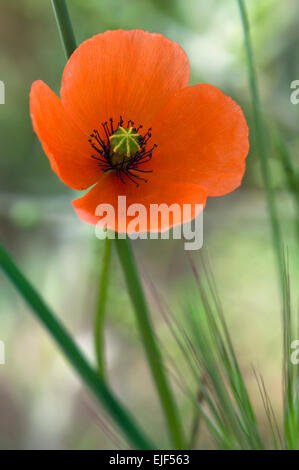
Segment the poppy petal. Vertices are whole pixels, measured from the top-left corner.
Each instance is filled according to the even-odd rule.
[[[187,86],[189,78],[189,64],[187,56],[179,45],[159,34],[136,30],[129,31],[117,30],[99,34],[83,42],[74,52],[67,63],[63,75],[61,89],[61,99],[67,110],[80,127],[86,132],[90,134],[94,128],[99,129],[100,124],[112,117],[117,123],[121,114],[125,121],[132,120],[137,124],[148,128],[161,109],[172,95],[178,90]]]
[[[135,209],[141,213],[146,209],[146,215],[140,223],[138,227],[139,232],[158,232],[167,230],[173,226],[188,222],[196,217],[198,213],[205,205],[207,193],[206,189],[194,184],[177,184],[171,183],[166,185],[162,182],[155,182],[155,184],[145,183],[141,183],[139,187],[130,182],[124,185],[114,173],[108,174],[84,196],[72,202],[78,216],[81,220],[94,225],[101,221],[101,217],[96,212],[96,208],[101,204],[107,204],[114,208],[114,212],[116,217],[105,221],[107,228],[121,232],[130,232],[135,231],[130,225],[136,214],[127,215],[126,208],[136,203]],[[181,216],[179,220],[170,212],[170,218],[167,217],[167,208],[165,218],[150,218],[151,212],[151,208],[155,205],[165,204],[169,207],[173,204],[177,204],[177,209],[181,210]],[[121,209],[119,205],[119,196],[126,196],[125,206]],[[190,205],[184,214],[183,208],[183,204]],[[103,221],[100,225],[104,225]]]
[[[30,96],[30,111],[34,129],[42,144],[44,150],[50,161],[52,168],[64,183],[74,189],[80,190],[88,188],[101,178],[102,173],[95,159],[90,157],[93,152],[87,137],[74,123],[63,107],[61,101],[47,85],[41,81],[35,81],[32,86]]]
[[[230,192],[240,185],[245,169],[245,159],[249,150],[248,129],[245,118],[241,109],[233,100],[211,85],[203,84],[186,88],[178,92],[166,105],[153,125],[152,139],[157,145],[151,161],[148,165],[153,171],[154,177],[168,181],[195,183],[207,188],[208,196],[220,196]]]

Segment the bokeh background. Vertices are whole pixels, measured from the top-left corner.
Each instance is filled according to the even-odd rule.
[[[78,43],[97,33],[108,29],[139,28],[161,33],[181,44],[190,58],[192,83],[211,83],[230,95],[243,107],[251,132],[251,146],[246,173],[242,187],[226,197],[209,199],[204,215],[205,249],[208,249],[232,338],[266,439],[268,432],[261,400],[251,367],[262,373],[276,412],[281,416],[281,328],[278,286],[263,188],[255,146],[241,24],[236,0],[84,0],[69,0],[68,5]],[[0,21],[0,78],[6,85],[6,103],[0,107],[0,236],[25,272],[66,325],[89,357],[94,361],[92,332],[99,279],[102,243],[95,238],[94,230],[77,219],[70,203],[76,195],[59,181],[52,171],[32,130],[28,107],[28,96],[32,82],[40,78],[58,93],[65,61],[50,1],[18,0],[1,0]],[[6,345],[6,365],[0,365],[0,449],[110,449],[117,445],[106,430],[107,420],[70,369],[53,343],[8,281],[0,273],[0,338]],[[278,130],[285,140],[298,170],[299,133],[299,107],[290,103],[290,82],[299,78],[299,3],[295,0],[248,0],[247,4],[264,112],[270,132]],[[136,414],[138,421],[166,447],[167,437],[156,396],[144,357],[118,262],[113,254],[107,313],[107,350],[110,382],[118,396]],[[178,368],[183,367],[180,356],[169,338],[169,333],[149,287],[151,281],[177,316],[184,316],[184,302],[195,287],[193,276],[181,242],[148,240],[134,242],[134,249],[146,284],[157,333],[166,354],[172,356]],[[271,164],[285,242],[288,252],[293,297],[296,305],[299,279],[297,217],[293,197],[288,191],[281,158],[269,140]],[[191,420],[190,403],[174,382],[186,428]],[[213,443],[203,426],[198,439],[197,448],[211,448]]]

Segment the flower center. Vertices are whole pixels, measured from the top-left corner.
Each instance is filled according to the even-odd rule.
[[[147,147],[148,142],[151,137],[151,128],[144,134],[141,133],[142,125],[137,128],[134,127],[134,121],[128,120],[126,127],[121,116],[118,124],[114,127],[112,118],[102,124],[102,133],[95,129],[91,135],[89,141],[92,147],[98,153],[90,157],[96,159],[103,172],[115,171],[118,176],[124,184],[127,179],[133,182],[138,186],[138,180],[146,182],[148,180],[141,176],[140,173],[151,173],[153,170],[144,170],[141,166],[151,160],[153,151],[156,147],[155,143],[149,150]]]
[[[110,153],[111,161],[113,165],[117,165],[123,162],[127,162],[136,155],[137,151],[140,151],[141,148],[139,144],[141,135],[137,133],[133,127],[125,128],[119,127],[115,133],[109,137],[110,143]]]

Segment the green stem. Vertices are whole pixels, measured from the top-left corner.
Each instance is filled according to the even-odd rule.
[[[99,296],[98,299],[95,323],[94,332],[94,338],[96,355],[99,372],[103,379],[106,375],[104,337],[105,309],[107,299],[108,285],[109,269],[111,254],[111,246],[112,242],[110,238],[106,238],[104,242],[104,248],[103,261],[100,280]]]
[[[168,426],[170,435],[174,445],[178,449],[182,449],[184,445],[183,433],[179,415],[176,404],[163,367],[160,351],[157,345],[153,331],[150,317],[142,286],[135,262],[130,243],[128,239],[116,239],[115,241],[118,254],[123,271],[129,294],[135,310],[137,322],[147,358],[159,395],[160,400]]]
[[[268,156],[266,140],[265,138],[266,130],[262,115],[256,75],[254,64],[252,47],[251,42],[248,17],[245,6],[244,0],[238,0],[244,35],[246,53],[247,57],[248,74],[251,93],[256,135],[256,139],[260,161],[262,175],[266,192],[268,210],[270,218],[272,230],[273,243],[276,255],[282,291],[282,295],[284,295],[284,264],[283,245],[279,222],[278,214],[275,199],[275,193],[273,189]]]
[[[56,342],[69,362],[81,378],[86,384],[109,413],[133,445],[140,449],[153,449],[153,446],[139,429],[133,419],[125,409],[119,403],[105,383],[101,379],[97,373],[87,361],[65,328],[55,316],[12,260],[10,256],[4,248],[0,244],[0,265],[20,293],[33,310],[37,317]]]
[[[295,219],[296,224],[297,236],[299,242],[299,194],[298,175],[294,167],[291,155],[284,139],[280,135],[279,133],[275,133],[274,136],[276,147],[281,159],[285,173],[289,190],[294,199],[295,208],[296,212]]]
[[[51,0],[53,9],[55,14],[56,20],[60,35],[67,59],[69,58],[76,48],[76,42],[70,18],[65,0]]]

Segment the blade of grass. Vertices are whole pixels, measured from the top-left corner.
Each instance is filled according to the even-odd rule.
[[[277,131],[274,135],[274,139],[276,146],[277,151],[281,159],[282,163],[285,173],[287,181],[289,191],[292,195],[294,199],[296,214],[296,223],[297,237],[299,242],[299,185],[298,183],[299,177],[296,173],[293,163],[291,155],[285,141]]]
[[[282,237],[280,228],[278,215],[269,164],[266,140],[266,127],[262,116],[261,105],[255,68],[254,63],[252,46],[251,42],[249,22],[244,0],[238,0],[244,36],[249,81],[253,110],[253,115],[255,124],[256,140],[260,162],[261,170],[265,188],[267,201],[268,211],[270,218],[272,230],[272,235],[274,248],[276,255],[280,284],[281,286],[282,300],[284,295],[283,278],[284,266]]]
[[[156,342],[153,331],[147,304],[130,244],[128,239],[115,238],[115,242],[120,262],[122,266],[129,294],[135,310],[136,318],[148,361],[158,393],[168,426],[170,435],[176,448],[180,449],[184,448],[184,441],[181,423],[175,400],[162,364],[161,354]]]
[[[144,435],[132,418],[122,405],[121,405],[107,386],[101,379],[97,373],[87,361],[67,331],[53,313],[47,306],[40,296],[13,261],[2,245],[0,245],[0,265],[5,273],[10,279],[25,300],[30,306],[37,317],[58,345],[69,362],[83,381],[90,389],[99,401],[106,409],[111,416],[133,445],[140,449],[153,449],[154,447]]]
[[[174,316],[171,312],[161,295],[157,290],[155,286],[151,280],[147,278],[147,282],[151,288],[154,299],[163,319],[169,330],[171,335],[178,347],[183,357],[188,368],[196,381],[198,377],[198,371],[196,371],[195,367],[182,339],[181,340],[182,328],[178,324]]]
[[[227,327],[224,315],[217,291],[215,282],[212,271],[202,252],[201,255],[201,264],[203,272],[203,276],[201,277],[191,256],[189,258],[194,275],[198,285],[203,309],[204,318],[201,322],[204,320],[207,325],[206,331],[212,341],[211,348],[214,344],[215,366],[222,364],[221,368],[229,383],[238,408],[238,412],[242,418],[243,426],[252,442],[252,446],[263,447],[263,445],[257,424],[256,419],[241,372]]]
[[[211,416],[214,421],[206,423],[218,444],[229,448],[254,449],[263,449],[263,444],[253,409],[236,356],[226,324],[213,277],[204,259],[200,256],[203,276],[199,274],[192,257],[188,256],[199,290],[199,298],[196,304],[188,302],[187,311],[191,325],[194,343],[199,361],[200,372],[207,377],[207,385],[203,384],[201,386],[205,391],[205,402],[210,413],[203,414],[205,421]]]
[[[292,364],[290,356],[291,352],[291,343],[294,338],[298,338],[297,333],[297,329],[299,326],[298,318],[293,317],[291,306],[291,296],[289,274],[288,266],[286,266],[285,273],[285,300],[283,314],[283,328],[284,336],[283,355],[284,403],[284,418],[285,446],[287,450],[299,450],[299,397],[298,393],[299,387],[298,365]]]
[[[99,414],[99,410],[95,408],[94,404],[86,399],[82,399],[82,405],[84,406],[83,411],[87,410],[91,417],[95,423],[106,435],[114,444],[118,450],[125,450],[128,446],[124,439],[114,428],[114,423],[111,423],[107,417],[107,416]]]
[[[235,372],[232,374],[228,374],[228,379],[231,380],[231,385],[236,391],[241,403],[241,412],[245,412],[249,420],[253,425],[252,431],[256,434],[259,444],[263,445],[258,430],[257,423],[254,411],[250,401],[249,397],[243,378],[235,352],[226,322],[223,310],[217,290],[216,282],[214,278],[212,269],[209,262],[209,258],[205,259],[205,256],[202,252],[201,260],[205,277],[207,281],[207,285],[213,301],[217,317],[218,317],[222,331],[221,333],[216,321],[212,322],[212,330],[214,326],[220,340],[221,351],[223,355],[223,359],[227,365],[228,369]],[[213,321],[213,316],[209,317],[210,321]]]
[[[275,450],[283,449],[283,444],[279,428],[275,414],[272,405],[270,398],[267,392],[265,384],[262,376],[256,372],[253,367],[253,371],[258,387],[262,401],[269,425],[271,431],[274,449]]]
[[[217,345],[212,341],[209,333],[198,314],[200,309],[195,311],[193,307],[189,311],[192,331],[194,332],[194,339],[196,343],[200,360],[203,366],[203,370],[207,375],[211,390],[211,398],[216,401],[217,405],[226,433],[231,437],[232,441],[236,441],[241,449],[246,449],[250,448],[242,426],[242,421],[236,411],[235,405],[229,394],[223,379],[223,375],[219,361],[215,356],[214,349],[217,349]]]
[[[202,393],[199,388],[196,399],[196,404],[193,415],[191,427],[191,433],[189,442],[189,446],[190,450],[195,448],[199,432],[201,422],[201,418],[200,407],[202,407],[202,403],[204,402],[204,397],[203,393]],[[204,383],[204,378],[203,381]]]
[[[111,250],[112,240],[107,237],[104,241],[104,249],[103,260],[100,279],[100,285],[97,306],[94,330],[94,338],[96,355],[99,372],[102,378],[106,378],[106,369],[105,352],[104,335],[105,313],[105,308],[107,299],[108,287],[109,269],[111,254]]]

